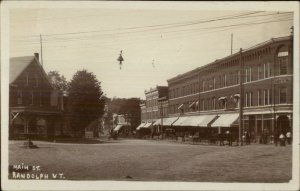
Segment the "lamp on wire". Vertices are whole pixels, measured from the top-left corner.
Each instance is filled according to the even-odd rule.
[[[124,60],[122,56],[122,51],[121,49],[120,54],[117,60],[119,61],[120,71],[122,67],[122,63]]]

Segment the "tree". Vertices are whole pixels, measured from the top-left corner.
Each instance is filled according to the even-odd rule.
[[[101,83],[97,80],[95,75],[85,70],[80,70],[82,71],[77,71],[70,82],[68,91],[69,93],[69,105],[71,116],[71,125],[76,134],[83,137],[84,133],[85,127],[89,125],[93,121],[98,119],[103,116],[104,110],[105,101],[102,97],[103,93],[101,89]]]
[[[47,75],[49,80],[56,90],[66,91],[68,86],[68,82],[67,82],[65,77],[62,75],[60,75],[58,71],[49,71]]]
[[[133,130],[140,124],[141,118],[140,101],[140,99],[138,98],[130,98],[122,101],[119,110],[118,114],[123,114],[127,117],[130,122],[133,129],[131,130]]]

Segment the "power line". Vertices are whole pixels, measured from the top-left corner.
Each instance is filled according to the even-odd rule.
[[[178,30],[168,31],[163,32],[164,34],[171,33],[177,33],[184,32],[184,35],[188,34],[185,32],[190,32],[194,31],[198,33],[200,30],[204,30],[208,31],[214,29],[218,29],[227,28],[243,26],[247,25],[251,26],[252,25],[270,23],[275,22],[288,21],[292,19],[277,19],[279,20],[274,20],[259,22],[251,22],[241,23],[230,25],[225,25],[213,27],[191,28],[193,29]],[[91,36],[71,39],[62,39],[53,41],[52,39],[45,39],[44,42],[48,44],[49,43],[64,42],[68,42],[82,40],[89,40],[85,38],[87,38],[92,37]],[[156,32],[152,34],[153,35],[157,35],[158,33],[160,34],[161,32]],[[93,43],[95,39],[95,37],[99,37],[97,36],[92,36],[93,37]],[[105,34],[106,36],[109,35],[117,35],[115,34]],[[142,38],[149,37],[144,35],[143,36]],[[33,44],[37,44],[39,42],[33,42]],[[136,35],[134,38],[136,39]],[[122,34],[123,33],[119,34],[122,35]],[[151,36],[151,34],[149,35]]]
[[[226,16],[208,19],[204,20],[204,19],[196,21],[191,21],[172,23],[162,24],[152,25],[137,27],[129,27],[118,29],[99,30],[89,31],[72,32],[68,33],[47,34],[43,35],[44,36],[50,37],[51,36],[70,35],[82,34],[91,33],[108,32],[112,31],[129,30],[140,29],[149,28],[162,29],[164,28],[156,28],[159,27],[168,27],[166,28],[173,27],[179,27],[192,25],[205,23],[219,21],[231,19],[246,18],[248,18],[246,16],[252,15],[254,14],[261,13],[264,11],[258,11],[254,12],[240,14],[228,15]],[[286,13],[271,13],[273,14],[263,15],[255,15],[256,17],[259,16],[266,16],[280,14],[288,14]],[[30,35],[28,36],[22,36],[25,37],[34,37],[37,35]]]

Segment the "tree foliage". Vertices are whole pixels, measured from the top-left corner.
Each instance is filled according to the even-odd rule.
[[[56,90],[66,91],[68,87],[68,83],[66,79],[63,75],[60,75],[58,71],[49,71],[47,75],[49,80]]]
[[[101,83],[97,80],[95,75],[85,70],[80,70],[82,71],[77,71],[70,82],[68,91],[69,95],[69,105],[71,116],[71,125],[74,131],[78,132],[80,136],[83,135],[85,127],[95,120],[99,118],[103,115],[104,111],[105,100],[102,98],[103,93],[101,89]]]
[[[110,114],[111,113],[124,114],[130,122],[133,129],[137,127],[140,123],[141,119],[140,108],[140,99],[138,98],[127,98],[129,99],[123,98],[113,98],[107,102]]]

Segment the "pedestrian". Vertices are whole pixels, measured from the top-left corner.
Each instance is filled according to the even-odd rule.
[[[248,145],[250,145],[250,135],[248,131],[245,131],[245,137],[247,146]]]
[[[279,137],[280,145],[281,146],[285,146],[285,137],[283,133],[281,133]]]
[[[274,136],[274,140],[275,146],[278,146],[278,140],[279,138],[278,131],[275,131]]]
[[[218,134],[219,144],[220,146],[224,146],[224,138],[222,133],[221,132]]]
[[[291,132],[289,130],[286,134],[287,143],[290,144],[291,144]]]

